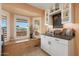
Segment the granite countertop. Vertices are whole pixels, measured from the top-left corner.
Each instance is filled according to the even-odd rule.
[[[71,40],[73,37],[66,36],[62,35],[55,35],[51,36],[53,35],[42,34],[42,35],[46,35],[47,36],[59,38],[67,40]]]

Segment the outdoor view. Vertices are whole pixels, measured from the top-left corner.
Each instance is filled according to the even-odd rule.
[[[2,21],[2,29],[4,37],[5,40],[7,37],[7,22],[6,17],[3,16]]]
[[[21,20],[23,19],[19,20],[17,18],[16,25],[16,30],[17,36],[26,36],[27,34],[28,27],[28,23],[27,20]]]
[[[7,20],[3,19],[2,22],[2,29],[5,29],[5,31],[7,27],[6,23],[7,25]]]

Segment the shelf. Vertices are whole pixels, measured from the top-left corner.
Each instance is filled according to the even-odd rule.
[[[63,18],[62,22],[63,21],[62,23],[64,24],[65,23],[71,23],[70,19],[69,21],[69,16],[68,18]]]
[[[64,13],[64,11],[68,11],[70,9],[68,8],[62,10]]]
[[[61,10],[59,10],[49,13],[49,15],[53,15],[61,12]]]
[[[65,19],[69,18],[69,16],[68,16],[64,17],[62,18]]]
[[[63,9],[65,9],[69,8],[69,3],[65,3],[64,5],[63,3]]]

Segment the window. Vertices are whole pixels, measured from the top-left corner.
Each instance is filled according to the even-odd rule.
[[[2,29],[4,37],[5,40],[7,37],[7,17],[6,16],[2,16]]]
[[[28,35],[29,25],[27,18],[26,19],[24,18],[18,18],[20,17],[16,18],[16,38],[27,38]]]
[[[1,22],[2,32],[4,36],[4,42],[6,42],[10,40],[10,14],[6,11],[4,10],[0,11],[2,12],[1,15],[1,20],[2,24]]]

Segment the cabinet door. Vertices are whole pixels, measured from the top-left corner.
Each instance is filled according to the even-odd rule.
[[[59,56],[68,56],[68,46],[67,46],[60,44],[57,43],[56,46],[57,51],[56,49],[56,55]]]
[[[53,39],[49,41],[51,42],[50,45],[50,54],[52,55],[56,55],[56,42],[53,40],[54,38]]]
[[[47,46],[46,44],[47,50],[46,52],[50,55],[55,55],[50,52],[52,51],[50,47],[51,47],[51,42],[52,44],[51,39],[53,38],[48,36],[46,37],[47,43],[46,41]],[[53,40],[53,42],[54,42],[54,41]]]
[[[48,52],[49,46],[48,45],[48,41],[47,36],[41,36],[41,48],[47,52]]]
[[[61,8],[61,4],[59,3],[55,3],[55,10],[60,10]]]
[[[50,43],[50,54],[56,56],[57,54],[56,55],[57,47],[56,49],[57,43],[55,39],[57,38],[51,37],[49,41]]]
[[[65,45],[60,43],[60,40],[62,43],[61,39],[55,38],[55,42],[52,42],[51,46],[51,50],[52,54],[54,54],[56,56],[67,56],[68,54],[68,46]]]
[[[44,37],[45,36],[41,35],[41,48],[44,49],[44,44],[45,46],[44,41]]]

